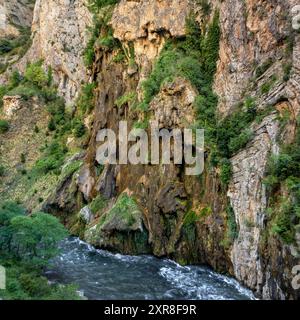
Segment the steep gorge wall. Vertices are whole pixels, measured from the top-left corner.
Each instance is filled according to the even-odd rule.
[[[110,196],[115,196],[125,191],[137,198],[144,211],[144,224],[149,234],[149,239],[154,253],[159,256],[170,256],[183,262],[206,263],[221,271],[228,271],[264,298],[294,298],[297,294],[291,287],[292,267],[298,263],[297,258],[292,256],[291,247],[270,236],[269,243],[272,249],[262,248],[263,231],[267,228],[266,215],[268,201],[263,181],[266,171],[267,162],[271,153],[279,154],[278,138],[281,134],[276,114],[277,110],[288,107],[292,115],[283,137],[287,142],[294,139],[296,120],[299,109],[298,53],[298,34],[292,53],[287,54],[288,39],[292,33],[290,11],[295,2],[251,2],[230,1],[214,5],[220,9],[220,24],[222,32],[220,47],[220,58],[215,78],[215,90],[219,97],[218,111],[221,118],[236,110],[238,104],[248,95],[256,98],[259,110],[263,110],[272,105],[273,109],[260,124],[253,124],[254,136],[247,146],[232,158],[233,174],[227,195],[222,192],[218,172],[210,171],[205,174],[204,183],[184,176],[181,168],[174,166],[147,167],[143,166],[134,168],[122,166],[106,171],[99,177],[93,176],[93,160],[84,170],[85,178],[80,185],[87,199],[91,198],[99,192],[105,183],[116,187],[110,191]],[[189,3],[180,1],[147,2],[133,2],[121,1],[114,11],[112,22],[115,36],[124,44],[133,42],[135,50],[135,61],[138,66],[138,73],[132,76],[119,69],[114,84],[119,84],[107,91],[100,85],[95,119],[101,118],[101,123],[115,129],[115,123],[123,118],[123,114],[113,115],[116,111],[114,101],[123,92],[129,91],[127,85],[140,91],[140,81],[148,76],[155,57],[158,57],[166,38],[182,37],[186,31],[183,22],[187,16]],[[153,100],[151,110],[158,110],[164,127],[168,127],[168,121],[172,115],[172,110],[183,110],[186,99],[182,93],[185,89],[178,89],[175,83],[170,95],[168,88],[162,88],[157,98]],[[185,239],[184,223],[185,215],[191,208],[199,212],[208,206],[212,211],[211,215],[196,223],[195,240]],[[227,227],[226,207],[227,203],[227,196],[234,211],[239,234],[233,245],[228,248],[222,244]],[[255,80],[255,70],[268,59],[272,59],[273,63],[259,78]],[[261,88],[275,74],[279,77],[269,92],[262,94]],[[282,79],[284,63],[292,63],[291,78],[287,81]],[[107,68],[101,63],[98,76],[106,78]],[[269,265],[270,259],[284,261],[280,266]],[[103,113],[98,108],[110,110],[106,121],[102,119]],[[89,160],[95,159],[95,144],[90,151]],[[171,22],[167,17],[173,16],[175,12],[181,18]],[[188,88],[189,84],[179,83],[178,87]],[[114,74],[113,69],[109,69],[109,75]],[[102,125],[94,127],[95,133]],[[192,102],[196,95],[191,94]],[[172,99],[172,105],[167,99]]]
[[[267,213],[269,196],[263,183],[270,154],[279,154],[280,141],[290,142],[294,140],[300,103],[299,35],[291,29],[291,9],[298,1],[241,1],[235,0],[221,1],[211,1],[211,13],[209,17],[190,0],[134,1],[121,0],[114,9],[110,24],[114,31],[114,36],[121,44],[121,48],[108,49],[96,43],[94,64],[88,72],[83,63],[82,54],[88,39],[87,26],[91,25],[92,16],[82,1],[38,0],[35,6],[33,22],[33,45],[26,55],[16,66],[22,70],[27,62],[42,58],[54,71],[54,76],[60,91],[68,103],[73,104],[80,92],[81,84],[90,80],[96,82],[95,97],[95,109],[85,117],[90,131],[90,137],[83,166],[74,176],[63,181],[44,204],[44,208],[50,212],[63,215],[72,231],[96,246],[126,253],[153,253],[159,257],[168,256],[182,263],[208,264],[218,271],[229,273],[254,291],[260,298],[295,299],[300,296],[291,286],[292,268],[300,262],[292,253],[293,246],[284,244],[276,235],[270,235],[265,241],[265,231],[269,228]],[[220,178],[220,168],[211,168],[208,161],[202,178],[184,175],[184,166],[168,165],[147,166],[108,165],[103,168],[97,163],[97,133],[102,127],[116,130],[120,120],[127,120],[131,127],[138,121],[145,121],[145,116],[140,112],[131,111],[129,102],[118,108],[115,102],[125,94],[136,91],[139,101],[143,98],[142,83],[149,75],[167,40],[181,39],[186,36],[186,20],[191,9],[196,9],[203,31],[212,19],[214,10],[219,10],[221,34],[218,66],[214,79],[214,89],[219,99],[217,111],[220,118],[232,115],[247,96],[255,97],[258,110],[268,111],[260,122],[251,124],[253,135],[251,141],[231,158],[232,174],[228,189],[224,190]],[[149,118],[158,120],[161,127],[171,128],[194,124],[196,116],[193,105],[198,93],[190,81],[177,76],[171,83],[164,84],[150,103]],[[234,240],[228,242],[228,201],[232,207],[238,234]],[[290,110],[290,117],[282,130],[278,116],[285,110]],[[94,212],[91,205],[99,196],[105,200]],[[275,73],[276,79],[268,91],[262,89]],[[121,49],[129,56],[120,62],[115,59]],[[123,199],[122,195],[128,195],[137,202],[138,208]],[[257,69],[270,59],[271,63],[257,77]],[[291,66],[289,79],[284,79],[286,63]],[[120,204],[123,200],[131,213],[124,212]],[[291,33],[294,37],[293,48],[289,50]],[[79,192],[83,200],[77,201]],[[190,216],[191,211],[198,217]],[[133,46],[134,55],[130,54]]]

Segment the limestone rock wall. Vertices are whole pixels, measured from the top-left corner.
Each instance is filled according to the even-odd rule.
[[[18,26],[23,27],[30,27],[32,22],[33,15],[34,1],[30,0],[0,0],[0,38],[10,36],[16,36],[20,33],[17,28]]]
[[[53,0],[49,1],[43,0],[37,0],[35,6],[32,25],[33,42],[31,47],[26,55],[17,65],[20,70],[24,69],[28,61],[34,61],[38,59],[44,59],[45,65],[53,67],[54,79],[58,85],[59,93],[65,98],[67,103],[73,103],[80,90],[81,84],[88,80],[88,76],[84,64],[82,54],[89,36],[86,28],[91,24],[91,15],[84,1],[78,0]]]

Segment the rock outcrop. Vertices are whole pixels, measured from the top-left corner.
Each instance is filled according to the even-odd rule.
[[[49,1],[43,0],[37,0],[35,4],[32,26],[32,46],[22,60],[16,65],[21,71],[25,69],[27,62],[35,61],[40,59],[44,60],[45,65],[52,68],[55,81],[58,85],[59,92],[66,100],[67,104],[72,104],[79,93],[82,84],[88,80],[88,76],[83,61],[83,50],[85,49],[88,37],[87,27],[91,25],[91,15],[85,4],[85,1],[59,0],[53,0]]]
[[[0,38],[19,36],[19,32],[18,27],[31,27],[32,22],[33,14],[34,1],[28,0],[12,0],[8,1],[4,0],[0,0]]]

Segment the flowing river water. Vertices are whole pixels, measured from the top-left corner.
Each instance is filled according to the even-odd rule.
[[[61,243],[61,254],[55,259],[46,274],[50,281],[67,284],[74,283],[78,285],[80,290],[89,300],[113,300],[117,299],[132,300],[157,299],[170,300],[174,299],[207,300],[243,300],[254,299],[252,292],[244,288],[234,279],[216,273],[206,267],[196,266],[189,266],[183,267],[168,259],[160,259],[150,256],[126,256],[96,249],[76,238],[70,238]]]

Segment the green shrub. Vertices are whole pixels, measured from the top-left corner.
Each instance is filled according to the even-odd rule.
[[[295,217],[295,209],[291,203],[290,201],[283,201],[280,207],[278,213],[277,211],[275,221],[273,224],[272,228],[272,232],[279,235],[283,242],[287,244],[292,244],[295,240],[295,230],[293,222],[293,217]]]
[[[26,53],[29,48],[31,44],[31,28],[27,27],[23,27],[17,26],[17,27],[19,31],[19,36],[15,37],[12,37],[4,39],[0,39],[0,56],[3,55],[18,55],[19,60],[25,53]]]
[[[261,88],[261,92],[262,94],[266,94],[269,93],[273,86],[277,80],[277,77],[274,75],[269,81],[263,84]]]
[[[289,81],[293,65],[292,63],[287,63],[289,64],[284,64],[283,68],[284,74],[283,81],[287,82],[288,81]]]
[[[54,118],[52,117],[49,122],[48,125],[48,130],[51,131],[55,131],[56,129],[56,124]]]
[[[120,1],[118,0],[88,0],[88,7],[92,13],[98,13],[100,10],[102,8],[109,5],[113,5],[118,3]]]
[[[38,61],[38,62],[31,63],[26,67],[25,76],[26,80],[40,88],[44,87],[48,85],[48,77],[44,70],[43,69],[42,65],[42,61]]]
[[[39,89],[35,87],[30,85],[31,84],[27,84],[23,83],[25,84],[20,84],[18,87],[14,88],[7,93],[8,95],[12,96],[17,95],[21,96],[24,100],[27,100],[35,96],[40,96],[40,92],[41,93]]]
[[[21,163],[25,163],[26,161],[26,157],[24,153],[21,153],[20,158]]]
[[[298,172],[300,168],[299,163],[299,155],[297,155],[281,153],[279,156],[275,156],[271,157],[271,158],[268,165],[268,175],[271,175],[278,178],[280,180],[278,181],[283,181],[289,177],[290,176],[292,176]]]
[[[81,89],[81,93],[77,101],[77,105],[79,109],[83,115],[92,111],[94,107],[94,89],[96,88],[96,84],[94,83],[88,83],[90,84],[85,84]]]
[[[6,289],[0,291],[0,298],[6,300],[32,299],[36,300],[61,299],[79,299],[75,286],[63,286],[55,284],[50,284],[46,278],[42,276],[46,267],[51,259],[58,253],[58,242],[68,235],[65,229],[59,222],[57,218],[43,213],[35,213],[31,215],[25,215],[26,210],[14,202],[6,202],[0,206],[0,264],[6,268]]]
[[[209,0],[196,0],[196,4],[200,6],[201,6],[202,11],[204,15],[209,16],[211,13],[211,4],[207,1]]]
[[[100,195],[97,196],[97,197],[93,199],[93,201],[89,204],[89,208],[90,208],[93,214],[95,214],[99,213],[105,208],[107,203],[105,199]]]
[[[246,146],[249,141],[253,138],[253,134],[252,130],[248,129],[244,130],[239,136],[232,138],[229,143],[229,150],[231,154],[233,154],[237,152]]]
[[[198,220],[199,222],[199,218],[197,214],[193,211],[189,211],[185,216],[183,222],[183,226],[187,226],[194,225]]]
[[[15,70],[16,71],[13,71],[10,77],[8,87],[13,88],[17,87],[21,82],[22,81],[22,77],[19,72]]]
[[[221,171],[220,178],[222,185],[226,189],[230,181],[232,174],[232,166],[230,160],[229,160],[225,158],[220,162],[221,167]]]
[[[73,134],[74,132],[75,137],[79,138],[83,136],[84,136],[84,135],[86,131],[86,127],[85,127],[84,123],[80,122],[77,121],[74,125],[73,130]]]
[[[137,98],[137,94],[134,92],[130,92],[125,94],[116,100],[115,103],[118,108],[120,108],[125,105],[128,104],[132,104]]]
[[[227,219],[228,235],[230,240],[233,241],[237,238],[239,233],[238,231],[238,227],[236,221],[235,214],[233,208],[232,209],[231,205],[228,205],[226,212],[227,212]]]
[[[256,79],[257,78],[258,78],[262,76],[273,64],[274,62],[272,58],[270,58],[266,60],[263,64],[258,67],[257,68],[255,72]]]
[[[51,171],[56,171],[60,170],[61,166],[63,165],[67,150],[60,142],[54,140],[48,147],[44,150],[43,155],[36,163],[34,167],[34,169],[43,174],[46,174]]]
[[[7,132],[9,129],[9,122],[5,120],[1,119],[0,120],[0,134],[3,133]]]
[[[99,224],[101,228],[113,221],[118,221],[118,223],[123,224],[130,227],[131,226],[135,223],[136,223],[141,213],[134,199],[126,194],[122,194],[109,212],[101,217]]]
[[[0,164],[0,177],[3,177],[5,173],[5,167],[4,166]]]

